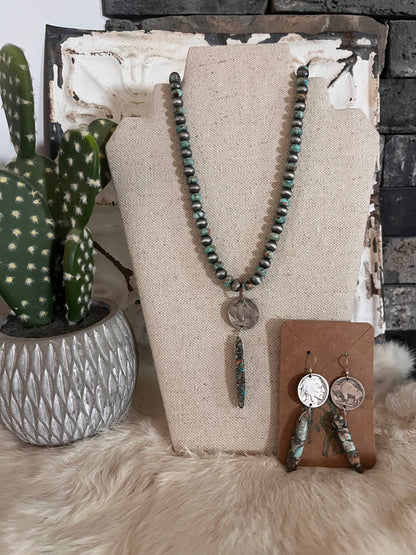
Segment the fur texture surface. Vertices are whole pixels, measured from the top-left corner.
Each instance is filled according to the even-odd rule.
[[[54,554],[129,555],[187,554],[213,555],[237,553],[248,555],[346,554],[387,555],[416,553],[416,382],[407,380],[412,364],[412,354],[394,343],[376,347],[375,370],[377,401],[375,408],[377,464],[362,476],[349,470],[300,468],[290,475],[274,457],[221,454],[198,456],[191,453],[180,457],[172,451],[156,381],[151,371],[150,352],[141,356],[141,373],[133,410],[122,423],[92,439],[79,442],[70,447],[40,448],[26,445],[16,440],[4,429],[0,429],[0,553],[18,555]]]

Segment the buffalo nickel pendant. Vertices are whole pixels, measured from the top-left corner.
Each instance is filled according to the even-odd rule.
[[[355,378],[347,376],[344,376],[339,378],[332,384],[330,394],[333,403],[339,408],[343,410],[353,410],[359,407],[363,403],[365,396],[365,392],[364,387],[360,381]]]
[[[301,379],[298,385],[297,391],[299,399],[304,406],[310,408],[316,408],[324,404],[328,397],[329,393],[329,385],[326,379],[321,375],[314,373],[309,373]]]
[[[259,316],[259,310],[256,304],[252,301],[243,297],[242,299],[238,299],[232,302],[228,310],[228,316],[230,324],[237,330],[248,329],[252,328],[257,323]]]

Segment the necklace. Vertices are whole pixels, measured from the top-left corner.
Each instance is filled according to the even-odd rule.
[[[241,330],[252,328],[257,322],[259,315],[259,309],[255,303],[245,297],[245,293],[261,284],[274,256],[286,219],[294,185],[295,172],[297,168],[298,158],[301,147],[301,138],[303,131],[303,120],[309,83],[308,79],[309,71],[307,66],[300,66],[296,71],[297,83],[293,119],[291,125],[291,136],[289,149],[283,177],[282,188],[275,217],[265,246],[265,250],[252,276],[247,279],[236,279],[227,272],[216,251],[202,204],[199,181],[195,174],[194,160],[192,156],[189,131],[186,122],[181,76],[176,72],[171,73],[169,78],[176,130],[179,141],[179,147],[182,159],[183,169],[190,195],[190,203],[196,225],[201,237],[201,243],[208,260],[212,266],[216,277],[223,286],[229,290],[239,294],[239,298],[231,303],[228,312],[229,322],[237,332],[235,346],[236,391],[239,408],[244,408],[245,396],[246,392],[244,355],[243,344],[240,335]]]

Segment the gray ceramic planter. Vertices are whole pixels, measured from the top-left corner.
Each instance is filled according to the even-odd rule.
[[[116,422],[129,410],[136,377],[136,359],[134,338],[123,312],[113,301],[99,299],[96,303],[108,305],[109,313],[98,323],[79,331],[48,338],[28,338],[12,337],[0,331],[0,421],[12,433],[24,441],[35,445],[52,446],[66,444],[93,435]]]

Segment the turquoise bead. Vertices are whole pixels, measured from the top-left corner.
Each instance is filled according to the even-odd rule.
[[[295,171],[297,168],[297,163],[290,162],[285,164],[285,169],[288,171]]]
[[[216,261],[218,262],[214,263],[213,267],[215,271],[219,269],[224,267],[224,265],[222,261]]]
[[[290,200],[288,199],[283,198],[279,200],[279,205],[285,207],[291,206],[290,205]]]
[[[202,237],[208,235],[209,235],[210,231],[207,227],[200,229],[200,234]]]
[[[193,166],[194,164],[194,160],[191,158],[185,158],[182,160],[182,164],[185,166]]]
[[[174,109],[174,114],[177,115],[185,115],[185,108],[183,106],[179,106]]]
[[[280,235],[276,233],[272,232],[271,232],[268,237],[269,239],[274,241],[276,242],[280,240]]]
[[[233,276],[229,275],[226,275],[228,276],[222,281],[223,286],[226,288],[228,288],[233,280],[234,280]]]
[[[301,146],[296,144],[291,144],[289,148],[289,151],[292,153],[299,153],[301,149]]]
[[[215,252],[216,251],[216,247],[214,245],[210,245],[210,246],[205,247],[205,253],[208,254],[212,252]]]
[[[193,216],[196,221],[199,218],[205,217],[205,212],[201,210],[198,211],[193,213]]]
[[[294,119],[303,119],[304,117],[304,112],[299,110],[300,111],[295,111],[294,114]]]
[[[179,146],[181,150],[185,148],[188,148],[190,146],[190,142],[188,141],[180,141],[179,144]]]
[[[286,222],[286,218],[284,216],[280,216],[280,215],[275,217],[275,222],[279,224],[284,224]]]
[[[190,195],[190,200],[193,201],[201,201],[201,195],[198,193],[194,193]]]
[[[183,131],[187,131],[187,129],[188,129],[186,124],[183,124],[176,126],[176,131],[178,134],[182,132]]]
[[[291,135],[294,136],[301,136],[303,133],[303,129],[299,127],[296,127],[291,129]]]
[[[259,267],[256,268],[256,273],[263,277],[267,276],[266,275],[266,269],[263,268],[259,266]]]
[[[249,290],[253,289],[254,286],[249,279],[244,282],[244,288],[247,290]]]
[[[174,98],[181,98],[183,95],[183,91],[180,89],[175,89],[171,91],[171,97]]]
[[[274,258],[274,252],[272,251],[266,250],[264,253],[263,257],[271,260],[272,259]]]
[[[284,188],[288,189],[292,189],[294,185],[293,181],[291,180],[284,180],[282,184]]]
[[[188,175],[187,182],[189,185],[194,183],[198,183],[198,178],[194,176],[189,176]]]
[[[301,77],[297,79],[297,83],[298,85],[307,86],[309,85],[309,80],[306,78]]]

